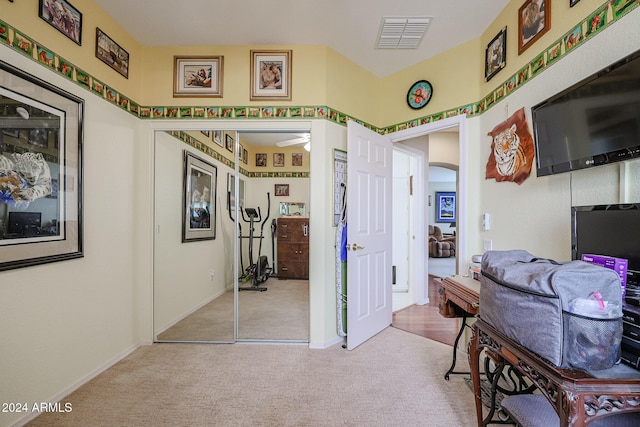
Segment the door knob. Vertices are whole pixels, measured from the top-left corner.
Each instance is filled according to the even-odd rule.
[[[360,246],[355,243],[353,243],[351,249],[352,251],[361,250],[365,248],[362,246]]]

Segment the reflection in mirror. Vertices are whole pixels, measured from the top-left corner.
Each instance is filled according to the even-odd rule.
[[[235,338],[233,255],[235,237],[233,225],[226,216],[227,183],[226,176],[233,173],[232,162],[221,152],[210,150],[215,141],[200,131],[159,132],[155,134],[154,245],[154,329],[157,341],[224,342],[233,342]],[[185,201],[193,198],[185,186],[186,173],[213,173],[204,169],[204,164],[211,164],[215,169],[215,190],[208,193],[215,197],[211,202],[211,228],[216,231],[214,239],[196,239],[183,241],[181,234],[183,227],[189,227],[183,222],[190,219]],[[185,152],[200,161],[189,168],[185,161]],[[196,169],[202,165],[203,171]]]
[[[60,222],[63,201],[58,192],[61,153],[64,148],[60,143],[60,131],[65,118],[64,112],[6,89],[0,87],[0,245],[11,245],[39,241],[59,240],[64,238],[64,223]]]
[[[306,216],[305,204],[297,202],[280,202],[280,216]]]
[[[245,198],[240,215],[243,229],[241,259],[244,265],[240,289],[268,289],[264,291],[243,290],[238,293],[238,340],[258,340],[308,342],[309,338],[308,219],[304,231],[302,226],[281,225],[284,217],[280,209],[281,203],[295,205],[290,212],[297,212],[304,218],[307,213],[299,210],[309,202],[309,166],[310,154],[303,146],[309,142],[308,138],[300,138],[294,133],[258,133],[238,132],[241,156],[238,160],[241,168],[240,173],[246,181]],[[296,231],[303,241],[291,240],[295,234],[286,231]],[[287,192],[275,192],[279,187],[287,187]],[[244,154],[248,148],[248,159]],[[255,215],[252,224],[251,215]]]

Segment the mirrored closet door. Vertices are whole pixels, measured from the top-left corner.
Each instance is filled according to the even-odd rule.
[[[304,231],[308,239],[309,169],[309,153],[304,147],[309,141],[309,134],[220,131],[158,131],[155,138],[154,237],[154,330],[158,342],[207,342],[266,341],[309,342],[309,298],[308,273],[291,277],[284,274],[279,278],[279,264],[290,259],[278,249],[278,223],[287,218],[308,218]],[[308,249],[296,251],[298,257],[306,257],[308,266]]]
[[[213,132],[189,131],[157,132],[155,136],[154,182],[154,331],[157,341],[218,342],[235,342],[234,252],[236,241],[235,231],[227,213],[227,175],[235,173],[231,161],[224,161],[224,156],[210,156],[191,146],[190,142],[204,141],[206,137],[213,142]],[[224,141],[225,133],[217,130],[215,137]]]

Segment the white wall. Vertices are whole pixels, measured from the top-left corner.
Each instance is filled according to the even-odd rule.
[[[480,116],[469,120],[469,138],[467,160],[469,166],[468,195],[468,234],[469,253],[482,253],[482,239],[492,240],[494,250],[525,249],[539,256],[563,260],[570,260],[570,206],[588,203],[610,203],[640,200],[637,188],[639,161],[634,161],[552,176],[537,178],[534,169],[531,176],[521,185],[485,179],[485,166],[490,154],[491,138],[485,135],[494,127],[523,106],[531,129],[531,107],[587,76],[638,49],[640,9],[636,9],[616,23],[579,47]],[[482,232],[480,217],[483,211],[491,214],[491,230]],[[625,201],[619,195],[624,187]]]
[[[164,132],[156,132],[155,161],[154,231],[155,235],[154,258],[154,331],[159,333],[203,304],[224,293],[226,289],[233,288],[233,272],[234,226],[230,219],[226,209],[227,174],[233,170],[201,152]],[[182,219],[184,167],[184,154],[185,150],[217,167],[216,210],[216,239],[182,243]],[[211,270],[214,274],[213,280],[210,274]]]
[[[2,59],[85,100],[83,163],[84,179],[84,258],[9,271],[0,273],[0,358],[0,402],[44,402],[60,398],[86,378],[150,338],[140,333],[147,328],[139,322],[150,320],[150,290],[148,282],[136,282],[145,275],[137,273],[137,265],[147,264],[146,253],[139,252],[138,229],[147,227],[147,218],[137,216],[138,199],[136,176],[140,152],[135,148],[139,120],[20,54],[1,46]],[[10,424],[24,414],[0,413],[0,425]]]

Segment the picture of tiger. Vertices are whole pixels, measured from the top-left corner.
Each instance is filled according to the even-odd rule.
[[[37,199],[51,194],[52,188],[52,181],[49,167],[42,154],[40,153],[27,152],[22,154],[18,153],[13,153],[10,158],[0,154],[0,201],[24,208],[31,202]]]
[[[496,162],[497,170],[500,175],[507,176],[512,175],[524,165],[526,165],[527,161],[517,133],[516,132],[517,128],[516,124],[514,124],[494,137],[494,145],[493,152]]]
[[[487,134],[492,138],[491,152],[486,167],[486,179],[493,178],[497,181],[509,181],[521,184],[531,173],[534,155],[534,143],[525,116],[524,108],[522,108]]]

